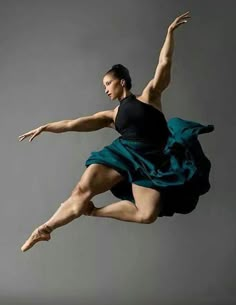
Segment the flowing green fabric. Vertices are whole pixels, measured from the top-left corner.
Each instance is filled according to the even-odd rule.
[[[125,140],[120,137],[114,140],[110,145],[106,146],[100,151],[93,151],[85,163],[86,167],[92,164],[103,164],[113,168],[123,175],[125,179],[110,189],[113,195],[120,199],[135,202],[132,191],[132,183],[142,186],[155,189],[161,192],[161,212],[159,216],[171,216],[175,213],[187,214],[191,212],[196,206],[200,196],[208,192],[210,188],[209,176],[211,165],[210,161],[205,155],[198,139],[198,135],[211,132],[215,129],[213,125],[203,125],[199,123],[174,117],[167,122],[170,135],[163,150],[158,149],[155,145],[131,140]]]

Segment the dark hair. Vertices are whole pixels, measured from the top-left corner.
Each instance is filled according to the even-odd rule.
[[[120,64],[114,64],[111,69],[107,71],[108,72],[104,75],[111,73],[117,78],[121,80],[122,79],[124,79],[126,84],[126,87],[129,91],[132,87],[132,83],[129,71],[126,67]]]

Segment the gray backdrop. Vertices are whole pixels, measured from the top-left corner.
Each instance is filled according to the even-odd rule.
[[[1,217],[0,304],[134,304],[189,304],[196,305],[221,304],[228,305],[236,303],[235,236],[235,143],[235,102],[233,92],[235,44],[235,13],[236,5],[234,1],[179,1],[163,0],[147,1],[103,0],[69,1],[1,0],[0,5],[0,85],[1,185]],[[138,95],[153,75],[168,25],[179,15],[189,10],[193,19],[175,31],[175,49],[171,84],[163,95],[163,110],[167,119],[176,116],[206,124],[215,124],[215,131],[199,138],[206,154],[213,164],[210,179],[212,187],[209,193],[201,197],[197,209],[189,215],[176,215],[170,218],[164,217],[149,225],[144,225],[103,218],[83,217],[53,232],[51,241],[39,243],[26,253],[21,252],[20,247],[35,228],[47,220],[67,198],[85,170],[84,162],[92,151],[101,149],[120,135],[116,131],[108,128],[88,133],[43,134],[31,143],[27,141],[18,142],[19,135],[45,123],[89,115],[99,111],[116,108],[118,101],[110,101],[103,92],[102,75],[114,64],[121,63],[129,67],[133,82],[133,92]],[[119,200],[108,192],[94,198],[94,203],[99,206]]]

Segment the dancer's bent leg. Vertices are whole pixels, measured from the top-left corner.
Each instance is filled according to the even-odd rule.
[[[107,217],[116,219],[124,221],[141,223],[148,224],[154,222],[157,218],[160,212],[161,208],[161,198],[160,193],[156,190],[134,184],[132,184],[132,189],[135,201],[135,205],[131,201],[125,200],[110,204],[101,208],[98,208],[94,206],[92,201],[90,201],[87,211],[85,211],[85,215],[92,216],[103,217]]]
[[[132,222],[136,222],[140,223],[142,219],[140,214],[136,206],[131,202],[127,200],[121,200],[123,201],[116,202],[100,208],[94,208],[91,216],[102,217],[106,217],[113,218],[118,220]]]
[[[89,208],[85,213],[85,215],[89,216],[113,218],[122,221],[141,223],[145,224],[149,224],[153,222],[156,218],[150,217],[146,217],[144,213],[140,210],[137,207],[137,206],[130,201],[126,200],[123,200],[118,202],[110,204],[100,208],[95,207],[92,202],[91,200],[89,204]]]

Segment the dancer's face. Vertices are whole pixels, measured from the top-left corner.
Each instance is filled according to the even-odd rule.
[[[103,83],[105,91],[105,94],[109,95],[110,99],[113,100],[118,98],[122,96],[124,88],[122,85],[123,84],[124,86],[124,81],[114,77],[112,73],[108,74],[106,74],[103,79]]]

